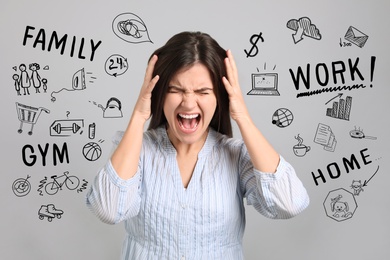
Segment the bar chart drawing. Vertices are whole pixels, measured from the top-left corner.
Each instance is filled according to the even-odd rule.
[[[352,97],[350,96],[348,96],[344,99],[340,98],[339,101],[334,101],[331,108],[327,108],[326,113],[326,115],[330,117],[349,121],[350,117],[352,101]]]

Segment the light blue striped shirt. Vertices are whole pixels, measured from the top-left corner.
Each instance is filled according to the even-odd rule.
[[[226,137],[211,129],[205,143],[198,156],[198,160],[188,187],[184,189],[176,158],[176,151],[168,138],[165,128],[162,127],[145,132],[137,174],[129,180],[123,180],[118,177],[110,161],[98,173],[87,194],[87,204],[91,209],[103,222],[113,224],[125,221],[126,234],[121,259],[126,260],[203,259],[239,260],[244,259],[242,241],[245,225],[244,199],[264,216],[275,219],[287,219],[298,214],[308,206],[309,198],[306,191],[291,165],[281,157],[275,174],[264,173],[254,169],[243,141]],[[120,141],[120,134],[113,139],[116,144]]]

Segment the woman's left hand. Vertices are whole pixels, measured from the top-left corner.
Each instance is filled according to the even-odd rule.
[[[223,82],[229,96],[230,108],[229,108],[231,116],[236,122],[240,129],[241,135],[248,150],[252,162],[255,169],[264,172],[271,173],[275,173],[280,159],[279,155],[261,133],[252,120],[247,109],[239,84],[237,68],[232,54],[230,50],[228,50],[225,60],[225,64],[227,73],[227,77],[223,77]]]
[[[223,77],[223,82],[226,90],[229,96],[230,108],[230,114],[233,120],[237,122],[241,119],[249,119],[249,114],[240,88],[237,69],[235,61],[230,49],[227,52],[227,56],[225,59],[225,64],[227,73],[227,77]]]

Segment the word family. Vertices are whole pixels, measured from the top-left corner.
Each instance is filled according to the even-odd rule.
[[[59,50],[62,56],[65,52],[66,49],[69,53],[70,58],[76,55],[78,59],[86,59],[86,55],[88,55],[90,61],[93,61],[97,48],[101,45],[102,41],[95,43],[93,39],[90,39],[90,46],[85,46],[85,38],[78,39],[76,36],[70,37],[66,34],[61,37],[60,38],[55,30],[50,34],[50,37],[45,37],[48,35],[44,29],[40,28],[36,34],[35,31],[35,27],[30,26],[26,26],[26,27],[23,39],[23,46],[26,46],[27,44],[32,42],[32,47],[35,48],[39,45],[43,51],[47,50],[49,53],[52,49]],[[34,41],[29,40],[30,38]]]

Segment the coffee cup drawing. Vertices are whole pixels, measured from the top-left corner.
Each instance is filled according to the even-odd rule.
[[[299,135],[294,137],[296,138],[294,139],[298,140],[298,144],[294,145],[293,147],[293,151],[296,156],[301,157],[305,156],[307,152],[309,152],[311,148],[310,147],[303,144],[303,140]]]
[[[311,146],[302,145],[303,144],[299,145],[294,145],[293,148],[294,154],[299,157],[305,156],[307,152],[309,152],[311,148],[309,147]]]

